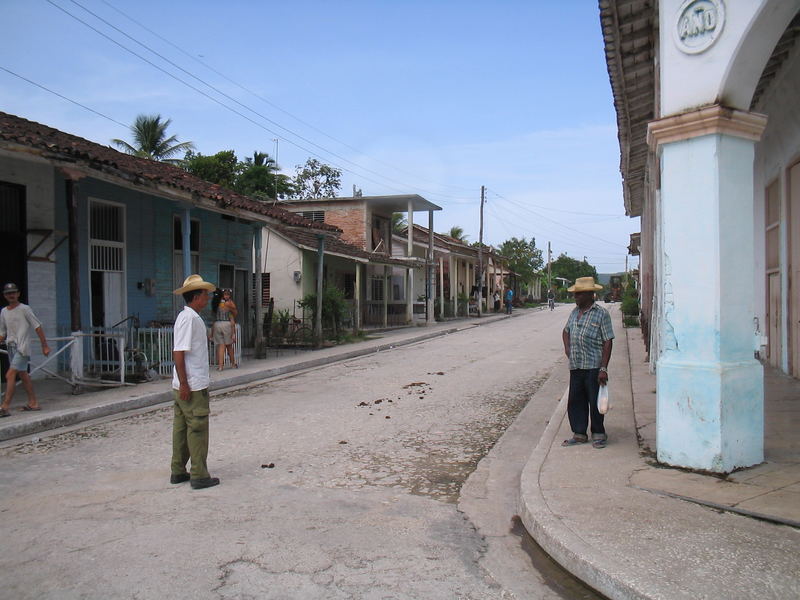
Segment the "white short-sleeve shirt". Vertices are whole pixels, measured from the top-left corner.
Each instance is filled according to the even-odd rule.
[[[210,383],[207,331],[205,324],[197,312],[187,305],[177,317],[174,327],[174,340],[173,351],[185,351],[185,364],[188,384],[191,391],[198,391],[208,388]],[[172,388],[178,390],[180,387],[180,382],[178,378],[177,369],[173,366],[173,381]]]
[[[35,331],[41,324],[34,314],[30,307],[20,302],[14,309],[7,307],[3,308],[0,312],[0,335],[4,336],[7,342],[16,345],[18,353],[30,357],[31,353],[30,345],[31,339],[31,332]]]

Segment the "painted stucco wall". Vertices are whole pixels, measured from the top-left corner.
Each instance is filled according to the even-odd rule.
[[[265,229],[263,235],[262,250],[266,253],[264,273],[270,273],[270,294],[274,301],[275,310],[287,309],[291,311],[294,306],[294,301],[303,297],[303,284],[306,276],[302,251],[280,236]],[[303,279],[300,283],[294,281],[294,271],[300,271]]]
[[[727,81],[732,61],[745,35],[753,26],[762,10],[775,10],[774,5],[782,3],[787,6],[796,0],[770,0],[724,1],[725,20],[718,38],[710,48],[698,54],[688,54],[680,50],[674,39],[680,11],[685,0],[660,0],[659,8],[661,117],[682,113],[697,107],[719,103],[743,110],[749,109],[749,99],[738,93],[732,94],[725,89],[726,83],[739,90],[745,82],[757,77],[763,68],[763,62],[759,65],[760,54],[753,52],[756,64],[740,66],[740,70],[748,69],[755,73],[748,78],[742,74],[742,82],[735,84]],[[773,40],[768,51],[775,45]]]
[[[788,372],[788,338],[789,290],[787,273],[788,253],[787,226],[788,218],[786,171],[800,158],[800,111],[798,103],[800,96],[800,45],[796,44],[755,110],[768,116],[767,126],[755,150],[754,183],[754,202],[753,224],[755,236],[755,269],[756,311],[763,333],[766,326],[766,295],[765,266],[766,262],[765,239],[765,190],[774,180],[779,182],[782,203],[780,237],[781,289],[782,299],[781,344],[782,350],[781,369]]]
[[[54,188],[55,184],[53,170],[49,164],[33,160],[21,160],[3,153],[0,157],[0,181],[23,185],[26,190],[26,211],[27,229],[54,230],[56,221],[54,199]],[[55,337],[57,330],[57,310],[56,263],[52,262],[27,261],[27,281],[14,282],[26,289],[27,301],[41,322],[47,337]],[[36,250],[36,256],[43,256],[51,250],[54,244],[61,236],[50,236],[46,242]],[[33,363],[38,364],[42,361],[41,348],[37,340],[31,346]],[[43,238],[40,234],[28,234],[27,239],[29,252]],[[52,256],[53,261],[58,260],[56,256]]]
[[[753,142],[725,135],[708,135],[662,146],[662,160],[663,298],[660,335],[662,352],[657,364],[657,433],[658,459],[665,463],[724,472],[763,461],[763,397],[761,365],[753,359],[753,291],[749,284],[753,279],[753,245],[752,222],[741,215],[752,213],[752,180]]]

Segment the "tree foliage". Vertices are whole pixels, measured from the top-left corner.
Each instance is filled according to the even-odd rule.
[[[597,282],[597,272],[595,267],[584,260],[580,261],[563,253],[551,263],[552,278],[560,277],[568,280],[573,283],[580,277],[584,277],[593,276]]]
[[[466,243],[468,237],[464,232],[463,228],[459,226],[452,226],[450,230],[445,234],[464,243]]]
[[[183,165],[185,170],[201,179],[233,189],[241,172],[241,164],[238,160],[233,150],[225,150],[209,156],[203,155],[199,153],[187,152],[185,156]]]
[[[392,221],[391,223],[392,233],[399,235],[403,233],[407,226],[407,220],[403,213],[396,213],[398,212],[392,214]]]
[[[513,237],[501,244],[497,252],[508,259],[508,265],[510,269],[519,275],[521,280],[525,282],[531,282],[536,274],[541,270],[543,263],[542,250],[537,248],[533,236],[529,241],[524,237],[520,239]]]
[[[116,138],[111,140],[114,145],[122,151],[135,156],[175,164],[181,164],[181,159],[174,157],[194,149],[193,142],[179,142],[174,134],[167,137],[167,129],[171,123],[170,119],[162,120],[161,115],[149,115],[139,114],[130,129],[132,137],[132,143]]]
[[[335,198],[341,186],[341,170],[321,162],[314,158],[309,158],[304,165],[297,165],[295,176],[292,181],[293,189],[293,197],[302,199],[321,198]]]
[[[240,162],[232,150],[225,150],[209,156],[190,151],[186,153],[183,164],[185,170],[207,181],[221,185],[258,200],[267,201],[277,197],[284,198],[291,195],[292,189],[290,177],[277,172],[279,167],[268,154],[256,151],[253,155]]]

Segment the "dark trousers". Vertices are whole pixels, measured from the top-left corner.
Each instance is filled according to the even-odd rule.
[[[572,369],[570,373],[570,381],[567,410],[571,429],[573,433],[582,436],[586,436],[591,415],[591,431],[594,438],[605,439],[604,416],[597,411],[597,397],[599,389],[598,377],[599,369]]]

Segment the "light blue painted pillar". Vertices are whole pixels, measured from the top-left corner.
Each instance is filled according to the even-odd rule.
[[[765,117],[714,107],[650,123],[650,139],[658,144],[660,167],[663,255],[661,320],[658,334],[661,353],[657,361],[657,459],[671,465],[722,472],[763,462],[763,376],[761,364],[754,359],[754,290],[753,168],[754,144],[765,124]]]

